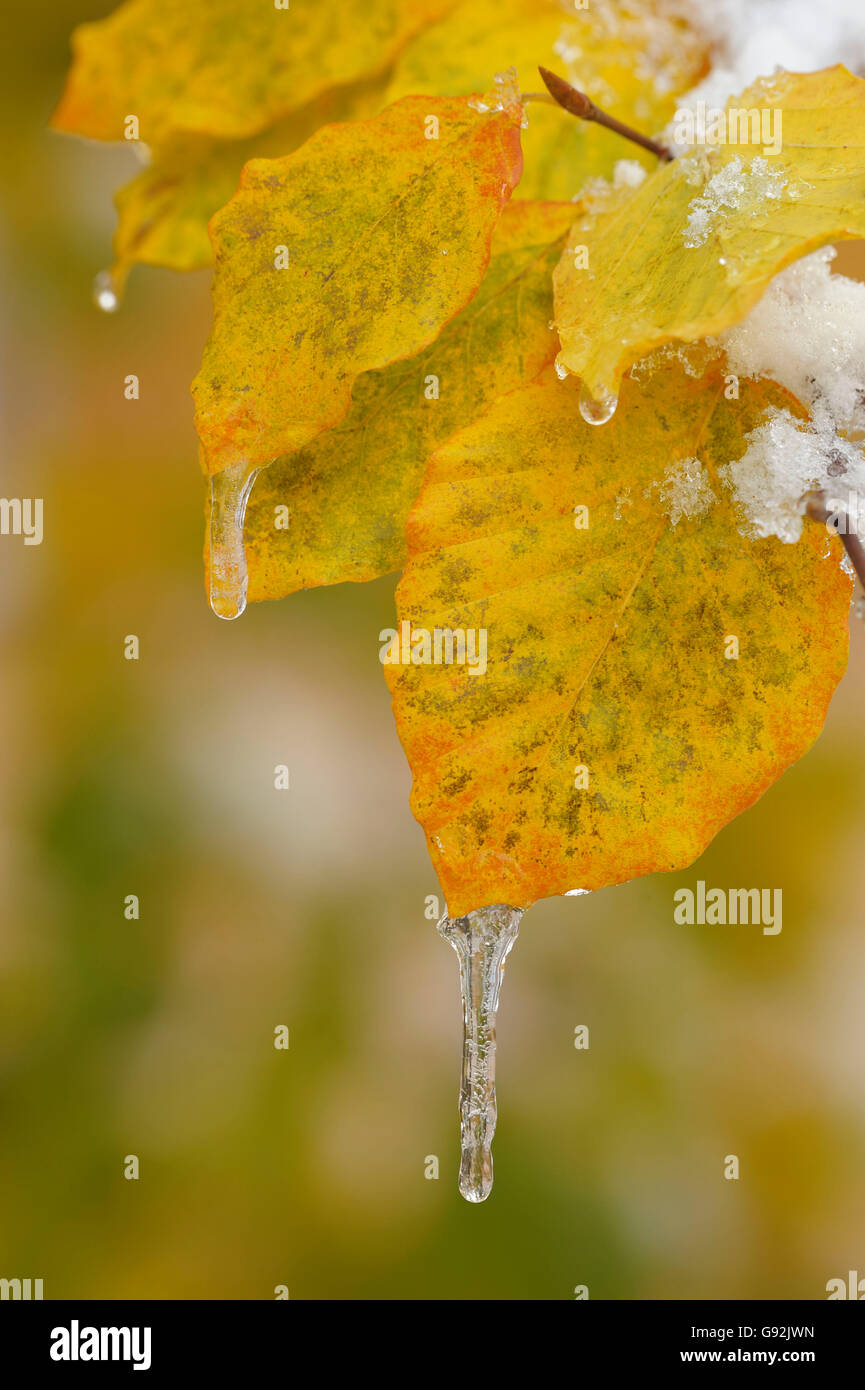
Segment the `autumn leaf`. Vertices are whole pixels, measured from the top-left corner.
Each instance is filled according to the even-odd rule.
[[[742,319],[761,296],[772,277],[796,258],[830,241],[865,235],[865,83],[840,65],[812,75],[782,74],[760,82],[728,105],[728,110],[782,113],[781,152],[764,156],[762,145],[709,145],[660,167],[637,188],[591,189],[585,217],[575,224],[555,275],[555,315],[562,346],[557,362],[579,378],[602,411],[612,405],[624,371],[653,348],[672,341],[692,342],[716,334]]]
[[[346,7],[335,0],[298,0],[284,10],[265,0],[129,0],[106,19],[78,26],[72,37],[74,60],[62,100],[53,119],[54,128],[101,140],[123,140],[127,116],[137,116],[141,141],[153,146],[191,133],[235,140],[255,134],[304,106],[325,90],[386,69],[409,37],[446,12],[454,0],[370,0],[347,21]]]
[[[436,447],[501,394],[529,381],[553,360],[558,343],[550,324],[552,309],[551,274],[575,211],[571,203],[509,203],[494,233],[489,267],[477,295],[420,356],[359,377],[353,388],[351,409],[343,421],[294,454],[279,460],[260,474],[246,512],[245,538],[250,600],[277,599],[300,588],[352,580],[368,580],[401,567],[406,557],[405,522],[420,486],[427,460]],[[290,527],[280,529],[273,524],[280,508],[289,508]]]
[[[245,167],[238,193],[210,224],[217,258],[213,290],[214,325],[193,390],[204,466],[210,474],[238,464],[255,468],[299,449],[342,419],[350,405],[352,381],[360,374],[412,356],[434,341],[442,327],[472,299],[486,270],[494,227],[521,173],[519,109],[481,114],[464,99],[404,98],[370,121],[324,127],[293,154],[277,161],[253,160]]]
[[[111,274],[115,290],[119,292],[132,265],[138,263],[184,271],[205,268],[213,263],[213,250],[208,231],[209,219],[234,195],[243,165],[251,158],[280,157],[294,151],[322,125],[339,120],[364,119],[376,113],[382,105],[383,81],[379,78],[327,90],[310,103],[256,136],[239,141],[220,140],[205,136],[181,136],[152,152],[152,161],[115,195],[118,220],[114,241],[115,263]]]
[[[802,413],[794,399],[771,383],[742,382],[740,400],[726,401],[719,367],[695,381],[674,363],[641,386],[626,380],[615,419],[600,429],[584,424],[577,409],[578,384],[547,370],[537,383],[499,399],[488,414],[435,453],[409,525],[410,560],[398,590],[399,631],[423,657],[423,633],[463,632],[474,664],[387,665],[399,734],[414,774],[413,810],[424,828],[452,918],[495,902],[525,907],[542,896],[599,887],[692,863],[722,826],[751,804],[815,740],[846,659],[850,581],[839,566],[840,545],[810,521],[799,544],[745,539],[717,469],[745,452],[745,437],[773,402]],[[697,462],[707,471],[681,514],[671,479]],[[486,631],[486,670],[480,657]]]
[[[171,23],[165,24],[166,0],[137,0],[99,23],[82,26],[72,40],[77,55],[53,123],[58,130],[116,140],[127,136],[126,119],[134,114],[150,157],[147,166],[115,194],[118,217],[110,285],[118,298],[134,263],[190,270],[213,263],[206,222],[232,195],[247,159],[288,155],[326,122],[366,119],[400,96],[415,94],[466,95],[489,86],[493,72],[517,62],[531,85],[537,86],[536,64],[558,62],[557,53],[572,54],[586,89],[628,118],[659,127],[672,115],[675,94],[693,83],[706,65],[703,45],[668,5],[638,0],[614,14],[600,5],[567,17],[556,0],[475,0],[454,7],[454,0],[414,5],[376,0],[360,26],[345,8],[326,1],[281,12],[256,0],[224,0],[218,15],[188,0],[170,5]],[[623,151],[614,136],[573,122],[549,106],[533,105],[526,141],[529,154],[523,197],[570,197],[589,174],[609,174]],[[215,25],[232,34],[215,55]],[[279,44],[291,58],[286,68]],[[238,100],[238,81],[248,95]]]
[[[601,3],[566,15],[557,0],[465,0],[408,44],[398,61],[388,91],[388,100],[419,93],[456,96],[486,90],[494,73],[516,66],[523,91],[538,91],[538,65],[566,68],[587,94],[621,119],[650,131],[663,127],[674,113],[676,95],[692,87],[707,69],[705,41],[682,21],[681,11],[658,0],[641,0],[613,9]],[[525,172],[518,196],[526,198],[570,199],[590,175],[611,176],[615,162],[627,155],[653,167],[654,160],[642,152],[623,148],[621,139],[599,128],[570,120],[557,108],[532,102],[527,106],[528,126],[523,135]]]

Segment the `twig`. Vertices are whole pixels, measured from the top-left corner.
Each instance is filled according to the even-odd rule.
[[[653,153],[661,160],[667,162],[673,160],[673,154],[667,147],[623,123],[601,110],[584,94],[560,77],[543,67],[539,67],[539,72],[550,94],[558,104],[571,114],[581,119],[595,122],[621,135]]]
[[[825,525],[831,515],[837,517],[838,525],[831,528],[840,538],[861,584],[865,589],[865,548],[856,532],[850,530],[848,515],[842,511],[829,511],[826,506],[826,499],[824,493],[819,493],[810,499],[806,507],[807,514],[813,519]]]

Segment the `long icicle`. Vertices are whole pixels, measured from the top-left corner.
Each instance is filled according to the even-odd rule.
[[[210,606],[217,617],[230,621],[238,617],[245,611],[248,580],[244,544],[244,521],[247,504],[259,469],[242,462],[212,476],[208,525],[209,535]]]
[[[497,1111],[495,1078],[497,1009],[506,960],[516,940],[523,911],[503,904],[478,909],[463,917],[451,919],[446,913],[438,924],[439,933],[453,946],[459,957],[464,1025],[464,1033],[460,1101],[461,1155],[459,1189],[464,1199],[476,1203],[485,1200],[491,1191],[493,1180],[492,1142],[496,1127]]]

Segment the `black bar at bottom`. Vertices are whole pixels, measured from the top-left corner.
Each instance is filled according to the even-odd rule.
[[[415,1357],[427,1375],[440,1357],[444,1375],[456,1372],[472,1342],[488,1368],[512,1354],[514,1342],[525,1338],[529,1355],[551,1351],[550,1342],[537,1342],[536,1316],[542,1317],[544,1336],[560,1332],[568,1338],[574,1373],[592,1364],[604,1371],[690,1369],[711,1366],[807,1367],[822,1374],[858,1364],[865,1324],[860,1313],[843,1309],[838,1302],[574,1302],[554,1315],[539,1313],[540,1303],[525,1304],[526,1312],[501,1324],[499,1304],[471,1302],[454,1307],[443,1321],[439,1303],[431,1311],[422,1303],[295,1302],[97,1301],[0,1302],[0,1364],[8,1374],[11,1362],[25,1375],[32,1370],[55,1377],[121,1375],[159,1379],[164,1373],[224,1377],[259,1366],[264,1377],[281,1366],[290,1381],[301,1371],[298,1354],[313,1355],[332,1374],[335,1359],[368,1369],[392,1367],[391,1354],[409,1341],[413,1354],[400,1376],[407,1374]]]

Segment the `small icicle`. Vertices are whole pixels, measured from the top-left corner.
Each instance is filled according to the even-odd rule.
[[[210,604],[215,616],[232,621],[245,611],[248,579],[243,536],[245,513],[250,494],[259,469],[242,462],[213,475],[211,479],[209,530]]]
[[[111,270],[101,270],[94,278],[92,290],[93,301],[95,305],[105,313],[113,313],[118,309],[120,302],[120,291],[114,275]]]
[[[595,426],[603,425],[611,419],[617,408],[618,398],[615,394],[606,393],[599,398],[595,398],[583,382],[580,389],[579,404],[580,414],[586,423]]]
[[[497,1118],[495,1074],[496,1018],[505,962],[516,940],[523,911],[503,904],[478,909],[463,917],[451,919],[446,913],[438,924],[438,931],[455,949],[459,957],[464,1024],[464,1035],[460,1101],[461,1155],[459,1190],[466,1200],[476,1203],[486,1200],[492,1188],[493,1168],[491,1149]]]

